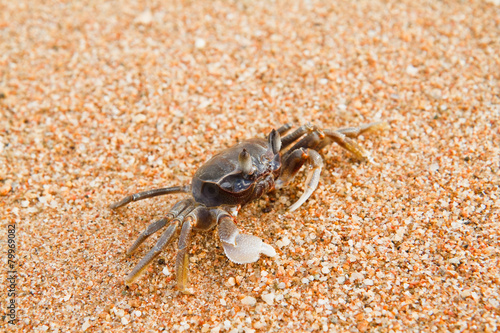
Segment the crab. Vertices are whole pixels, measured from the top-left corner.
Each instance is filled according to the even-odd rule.
[[[281,188],[289,183],[305,164],[308,168],[305,189],[297,201],[287,209],[295,212],[312,194],[318,185],[323,164],[323,159],[319,151],[333,142],[350,152],[360,160],[371,160],[370,154],[353,140],[360,135],[381,128],[384,122],[373,122],[365,125],[334,130],[319,128],[310,124],[303,125],[286,135],[293,128],[291,123],[272,130],[266,138],[254,138],[243,141],[218,153],[201,166],[195,173],[189,185],[160,188],[132,194],[109,206],[113,211],[132,202],[167,194],[186,193],[189,197],[179,201],[171,209],[166,216],[150,224],[139,236],[127,251],[128,255],[132,255],[148,237],[167,226],[155,245],[140,261],[125,279],[127,285],[134,283],[154,259],[158,257],[164,248],[180,230],[176,260],[176,280],[179,291],[186,294],[194,293],[188,284],[188,272],[189,260],[188,251],[193,230],[207,231],[217,227],[218,235],[228,259],[237,264],[251,263],[257,261],[261,254],[272,258],[277,254],[272,246],[264,242],[257,236],[240,233],[235,222],[238,211],[247,204],[258,199],[270,191]]]

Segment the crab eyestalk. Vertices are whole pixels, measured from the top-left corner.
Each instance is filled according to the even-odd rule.
[[[253,173],[253,166],[251,156],[247,151],[246,149],[243,149],[240,153],[238,157],[239,165],[241,170],[245,175],[249,175]]]
[[[281,148],[281,138],[279,132],[274,129],[273,129],[270,134],[269,139],[269,144],[272,150],[273,154],[278,154]]]

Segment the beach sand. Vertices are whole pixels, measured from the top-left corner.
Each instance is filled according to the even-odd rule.
[[[500,325],[500,189],[500,6],[498,1],[371,1],[66,1],[1,1],[0,9],[0,197],[2,281],[0,288],[0,330],[46,332],[86,331],[167,332],[317,332],[496,331]],[[115,212],[107,206],[131,193],[159,187],[188,184],[197,168],[215,153],[249,137],[265,137],[273,129],[290,121],[298,126],[310,122],[324,129],[356,126],[378,120],[387,121],[387,128],[357,139],[372,155],[373,163],[361,162],[334,144],[323,152],[325,163],[318,189],[301,208],[291,214],[287,209],[304,190],[305,175],[302,171],[290,185],[243,208],[238,216],[238,227],[274,246],[278,255],[245,265],[232,264],[224,254],[216,231],[194,233],[190,254],[190,281],[195,295],[181,295],[175,287],[175,242],[167,248],[138,281],[127,288],[123,279],[155,243],[155,236],[128,258],[125,252],[148,223],[164,216],[183,195],[178,194],[133,203]],[[16,325],[8,324],[13,312]],[[9,262],[9,248],[16,258]]]

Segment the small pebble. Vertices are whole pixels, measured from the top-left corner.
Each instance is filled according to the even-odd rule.
[[[12,187],[10,183],[6,183],[0,187],[0,196],[5,196],[11,191]]]
[[[86,331],[90,326],[91,328],[91,325],[89,321],[88,320],[84,322],[81,329],[83,330],[81,331]]]
[[[269,305],[272,305],[274,301],[275,297],[275,294],[270,293],[268,294],[264,294],[260,297]]]
[[[406,69],[407,74],[411,76],[416,76],[418,74],[419,70],[419,69],[411,65],[409,65]]]
[[[195,46],[197,49],[201,49],[205,47],[206,46],[206,42],[205,40],[201,38],[197,38],[195,41]]]
[[[256,299],[254,297],[250,296],[247,296],[243,298],[241,302],[242,302],[242,304],[250,306],[254,306],[256,303]]]
[[[234,286],[236,282],[234,277],[230,277],[226,282],[226,285],[229,286]]]
[[[147,25],[151,24],[154,18],[150,10],[147,10],[143,12],[138,16],[136,17],[135,22],[139,24]]]

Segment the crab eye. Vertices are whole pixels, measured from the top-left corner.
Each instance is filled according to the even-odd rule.
[[[239,192],[239,191],[243,190],[248,187],[249,183],[250,182],[243,180],[245,179],[240,179],[235,182],[234,187],[235,192]]]
[[[249,175],[253,173],[253,167],[251,155],[248,153],[246,149],[243,149],[239,155],[238,159],[239,161],[239,165],[242,172],[245,176]]]
[[[202,189],[203,195],[205,195],[207,197],[212,198],[217,196],[219,192],[219,189],[217,185],[210,183],[208,183],[203,186],[203,191]]]

